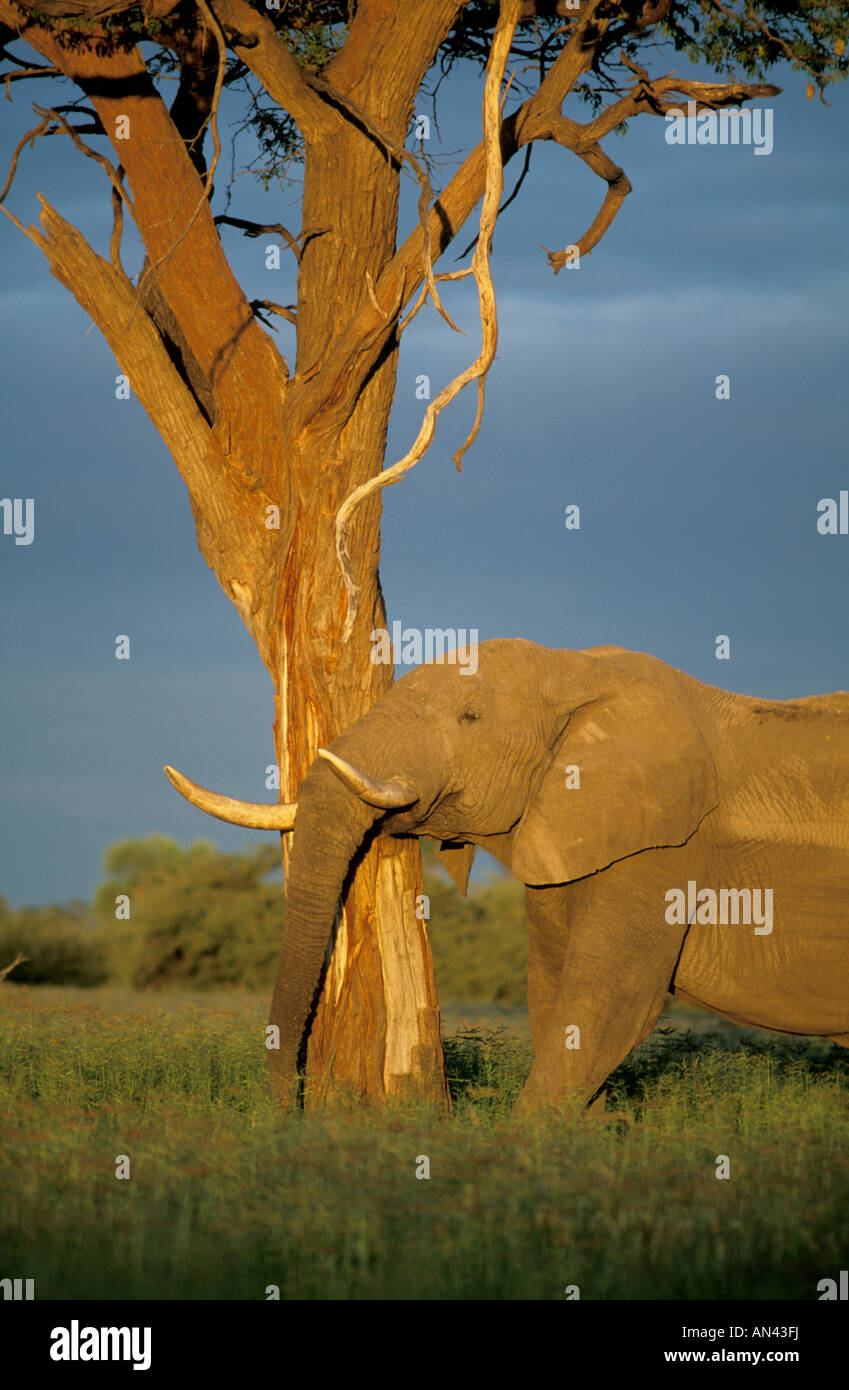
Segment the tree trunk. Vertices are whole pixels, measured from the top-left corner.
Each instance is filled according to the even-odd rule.
[[[294,514],[287,529],[289,542],[274,621],[277,699],[275,729],[282,795],[291,801],[315,754],[374,704],[392,683],[392,667],[371,663],[371,631],[387,623],[378,574],[381,504],[377,495],[358,512],[349,545],[360,589],[358,618],[348,643],[341,642],[347,599],[335,553],[334,514],[351,491],[383,467],[388,422],[395,388],[397,353],[393,343],[371,376],[341,434],[324,436],[319,423],[291,443],[287,461]],[[421,861],[416,842],[376,841],[358,868],[340,916],[332,959],[309,1039],[307,1103],[317,1103],[339,1088],[377,1099],[409,1094],[446,1103],[438,1005],[425,922],[416,917],[416,900],[422,892]],[[398,176],[384,153],[354,130],[310,150],[306,161],[303,226],[331,229],[308,242],[299,267],[298,373],[305,373],[324,356],[340,327],[368,296],[366,272],[376,279],[395,250]]]

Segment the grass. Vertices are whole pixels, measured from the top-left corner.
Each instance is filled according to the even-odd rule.
[[[846,1267],[849,1196],[849,1053],[845,1050],[749,1038],[657,1032],[613,1074],[606,1118],[518,1125],[509,1114],[531,1062],[529,1042],[504,1031],[471,1028],[445,1041],[454,1105],[448,1118],[405,1104],[377,1114],[356,1106],[281,1119],[267,1101],[261,1041],[265,999],[205,996],[201,1004],[179,997],[5,986],[0,994],[0,1085],[4,1136],[0,1161],[0,1277],[35,1277],[37,1298],[263,1299],[270,1284],[286,1299],[562,1299],[567,1285],[579,1285],[582,1299],[815,1299],[817,1281]],[[114,1176],[119,1155],[130,1158],[130,1180]],[[730,1180],[715,1177],[719,1154],[730,1159]],[[430,1179],[416,1178],[421,1156],[429,1158]]]

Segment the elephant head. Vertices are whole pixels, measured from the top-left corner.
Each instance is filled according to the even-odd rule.
[[[603,648],[593,652],[553,651],[523,640],[497,640],[480,645],[476,672],[445,662],[421,666],[399,680],[379,702],[316,758],[300,787],[297,806],[254,806],[209,793],[166,767],[175,787],[202,810],[236,824],[295,831],[287,887],[286,923],[270,1017],[280,1030],[280,1051],[270,1054],[273,1089],[281,1100],[288,1097],[337,908],[353,860],[374,829],[393,834],[425,834],[441,840],[444,865],[464,893],[476,844],[489,849],[527,885],[562,883],[591,874],[645,848],[684,844],[717,801],[713,762],[680,691],[671,683],[631,673]]]

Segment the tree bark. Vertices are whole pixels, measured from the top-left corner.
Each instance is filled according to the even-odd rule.
[[[382,469],[396,380],[397,350],[392,337],[342,429],[328,436],[320,422],[291,441],[289,464],[295,511],[273,630],[279,636],[276,733],[284,799],[296,799],[297,788],[317,750],[369,709],[392,683],[392,667],[371,663],[371,631],[387,624],[379,577],[381,503],[378,496],[358,513],[350,547],[362,587],[359,617],[348,643],[341,642],[347,601],[335,553],[334,518],[339,507],[354,488]],[[375,1097],[413,1095],[445,1101],[438,1005],[425,922],[416,917],[416,901],[422,892],[420,856],[415,842],[375,842],[358,869],[340,916],[331,966],[311,1032],[308,1059],[308,1104],[340,1088]],[[375,282],[396,248],[399,172],[384,150],[348,123],[332,139],[309,144],[305,169],[303,226],[328,230],[308,241],[299,265],[298,379],[326,356],[336,333],[368,298],[367,274]],[[407,119],[383,110],[388,134],[403,143]]]

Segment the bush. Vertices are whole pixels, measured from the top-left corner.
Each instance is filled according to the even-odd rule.
[[[60,984],[91,986],[105,982],[108,977],[107,944],[90,910],[85,904],[73,902],[64,906],[26,907],[14,912],[0,897],[0,970],[12,963],[19,954],[28,958],[16,966],[8,978],[22,984]]]
[[[108,877],[96,893],[96,908],[112,939],[111,972],[113,981],[137,988],[172,985],[203,989],[236,984],[247,989],[270,988],[279,947],[283,913],[281,856],[275,846],[263,843],[247,854],[220,853],[210,842],[199,841],[187,848],[157,835],[141,840],[120,842],[106,851],[103,862]],[[116,920],[116,898],[128,898],[130,919]],[[274,872],[279,882],[265,881]]]

